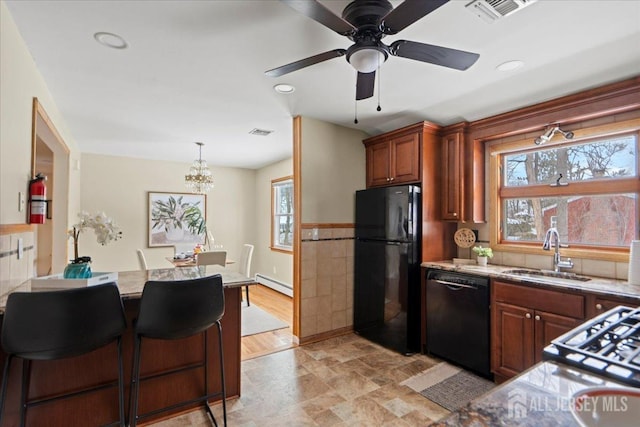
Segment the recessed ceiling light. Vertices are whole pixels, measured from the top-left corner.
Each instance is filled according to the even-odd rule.
[[[278,84],[274,86],[274,90],[279,93],[285,94],[289,94],[294,92],[295,91],[295,87],[291,85],[287,84]]]
[[[116,34],[105,32],[98,32],[94,34],[94,39],[99,43],[107,47],[118,49],[126,49],[128,46],[127,42],[120,36]]]
[[[511,71],[521,67],[524,66],[524,62],[520,60],[510,60],[512,61],[508,61],[501,64],[496,67],[497,70],[502,72]]]

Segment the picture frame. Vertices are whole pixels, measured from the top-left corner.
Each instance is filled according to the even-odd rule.
[[[179,246],[185,246],[201,244],[205,244],[206,228],[206,195],[202,194],[166,192],[148,192],[148,247]]]

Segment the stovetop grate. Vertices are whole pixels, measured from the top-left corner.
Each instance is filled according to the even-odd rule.
[[[619,306],[594,318],[580,326],[553,340],[551,344],[544,349],[543,358],[553,360],[571,365],[612,378],[633,386],[640,387],[640,308],[632,308],[624,306]]]

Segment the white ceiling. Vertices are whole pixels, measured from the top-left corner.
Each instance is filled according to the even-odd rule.
[[[347,48],[352,42],[276,0],[146,1],[10,1],[5,1],[81,152],[190,162],[198,155],[194,141],[204,141],[203,156],[212,165],[258,168],[291,155],[292,116],[301,115],[359,129],[374,135],[423,120],[445,125],[465,120],[471,121],[640,74],[640,1],[542,0],[490,25],[464,8],[470,0],[451,1],[384,42],[405,39],[479,53],[481,59],[467,71],[459,71],[397,57],[390,57],[381,69],[375,97],[357,103],[359,125],[353,124],[356,73],[342,56],[278,78],[264,76],[266,70],[336,48]],[[114,50],[96,43],[92,34],[101,31],[119,34],[130,44],[127,50]],[[526,61],[524,67],[507,73],[495,71],[498,64],[514,59]],[[292,95],[276,94],[272,86],[283,81],[297,87]],[[323,0],[323,4],[339,15],[348,0]],[[253,127],[275,131],[267,138],[248,134]],[[376,111],[379,88],[382,112]]]

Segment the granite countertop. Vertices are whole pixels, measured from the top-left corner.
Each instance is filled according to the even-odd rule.
[[[209,276],[220,273],[222,276],[224,287],[238,287],[249,285],[256,284],[255,280],[222,266],[216,265],[207,265],[201,266],[145,270],[118,272],[117,283],[121,296],[124,300],[128,299],[139,298],[146,282],[150,280],[166,281],[173,280],[184,280]],[[33,280],[28,280],[6,293],[0,296],[0,312],[3,313],[5,308],[8,295],[14,292],[29,292],[41,290],[52,290],[50,289],[38,289]]]
[[[444,418],[430,425],[431,427],[492,426],[517,426],[526,427],[561,426],[565,427],[580,426],[570,411],[574,393],[590,387],[628,387],[623,384],[590,374],[582,370],[553,362],[541,362],[514,378],[500,385]]]
[[[566,290],[585,291],[597,294],[640,300],[640,285],[631,284],[626,281],[620,280],[586,276],[580,277],[590,277],[591,280],[582,282],[580,281],[558,281],[554,283],[536,281],[535,278],[525,277],[504,273],[509,270],[520,269],[530,270],[527,268],[523,268],[511,266],[505,266],[489,264],[485,267],[476,265],[456,264],[450,261],[439,261],[437,262],[425,262],[420,265],[425,268],[432,268],[463,273],[485,276],[497,279],[509,280],[511,282],[548,288],[556,288]]]

